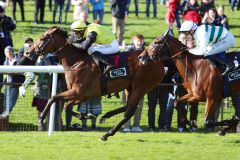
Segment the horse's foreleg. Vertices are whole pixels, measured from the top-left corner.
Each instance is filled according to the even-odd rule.
[[[182,128],[186,125],[190,125],[190,122],[187,118],[187,111],[185,107],[185,103],[181,102],[182,103],[178,103],[176,107],[175,107],[177,111],[177,117],[179,124],[179,128]]]
[[[74,101],[70,101],[66,102],[64,106],[64,110],[68,112],[68,114],[70,114],[75,117],[81,120],[83,120],[81,118],[81,114],[76,112],[72,111],[72,109],[70,110],[68,109],[69,107],[74,105]]]
[[[38,123],[40,130],[42,129],[43,131],[43,122],[47,115],[49,111],[51,106],[53,103],[63,99],[68,100],[68,98],[73,96],[76,93],[72,90],[67,90],[69,91],[66,91],[51,97],[48,101],[43,111],[40,116],[39,121],[39,125]]]
[[[124,92],[123,96],[124,106],[108,112],[101,117],[99,122],[100,124],[102,123],[107,119],[113,116],[121,113],[126,111],[127,106],[125,102],[127,102],[127,100],[129,96],[129,91],[127,91],[131,89],[126,89],[122,92]]]
[[[189,93],[185,95],[176,100],[175,101],[174,106],[176,107],[177,106],[179,102],[190,102],[191,103],[198,102],[198,99],[192,94]]]
[[[41,112],[38,124],[38,131],[44,131],[44,123],[43,122],[46,117],[48,112],[49,112],[51,106],[56,100],[57,102],[57,97],[54,96],[52,97],[48,100],[47,104],[44,109],[42,113]]]
[[[125,106],[118,108],[114,110],[110,111],[106,113],[100,118],[99,123],[101,124],[107,119],[113,116],[121,113],[125,111],[127,107],[126,104]]]
[[[188,102],[193,103],[194,102],[198,102],[197,96],[196,98],[193,94],[188,93],[190,94],[187,94],[179,98],[178,101],[184,102]]]
[[[207,98],[206,102],[205,113],[205,126],[209,128],[213,128],[215,125],[211,120],[211,119],[214,115],[217,108],[218,107],[220,106],[221,100],[218,101],[213,99]]]
[[[133,110],[131,115],[130,113],[128,116],[124,116],[124,118],[111,129],[105,134],[100,138],[101,140],[106,141],[109,136],[113,136],[127,121],[134,115],[134,114]],[[136,105],[134,112],[135,111],[137,107]]]
[[[100,138],[101,140],[106,141],[109,136],[113,136],[129,119],[133,116],[137,108],[137,106],[141,98],[141,96],[139,96],[137,91],[135,91],[135,94],[131,94],[128,98],[127,106],[126,111],[124,115],[124,118],[111,129],[105,134]]]

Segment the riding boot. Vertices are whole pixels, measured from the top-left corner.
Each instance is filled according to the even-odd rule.
[[[114,66],[113,62],[106,58],[104,55],[97,51],[94,52],[90,54],[90,55],[95,58],[97,59],[103,63],[107,64],[107,66],[105,72],[105,73],[109,70],[113,68],[114,68]]]
[[[232,70],[234,69],[234,68],[233,64],[227,64],[224,60],[217,56],[214,56],[214,60],[221,65],[223,65],[225,68],[222,74],[222,76],[227,75],[225,74]]]

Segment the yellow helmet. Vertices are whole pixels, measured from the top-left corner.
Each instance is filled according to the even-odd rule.
[[[85,30],[87,26],[86,23],[80,20],[76,20],[78,21],[73,22],[71,26],[71,30],[76,31]]]

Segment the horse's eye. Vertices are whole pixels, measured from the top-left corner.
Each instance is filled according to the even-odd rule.
[[[153,47],[154,49],[158,47],[158,44],[154,44]]]

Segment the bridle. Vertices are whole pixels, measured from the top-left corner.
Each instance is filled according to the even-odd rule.
[[[165,60],[166,59],[165,54],[163,57],[159,57],[157,53],[161,51],[166,44],[168,48],[168,45],[169,47],[167,40],[166,42],[166,38],[165,38],[162,44],[153,44],[154,50],[153,49],[153,54],[148,56],[150,57],[149,58],[153,60],[155,62],[161,60]]]
[[[177,53],[172,56],[170,55],[171,51],[171,48],[167,40],[168,38],[168,36],[164,37],[163,38],[163,43],[159,44],[152,44],[156,46],[154,50],[152,55],[149,55],[149,58],[154,61],[156,62],[157,61],[161,60],[165,61],[169,60],[180,59],[179,57],[183,52],[187,51],[187,48],[185,47],[181,48]],[[163,56],[160,57],[158,53],[161,51],[162,51],[163,48],[166,48],[167,50],[168,51],[164,52]]]
[[[65,47],[67,43],[64,44],[64,45],[57,49],[57,46],[55,44],[54,38],[53,38],[51,33],[47,32],[46,35],[45,35],[40,39],[48,39],[45,41],[43,41],[43,43],[40,47],[36,42],[35,45],[37,49],[36,51],[35,49],[35,53],[38,55],[45,55],[46,53],[44,50],[47,45],[51,42],[52,42],[52,45],[53,43],[55,49],[54,50],[53,54],[56,54],[60,51]]]

